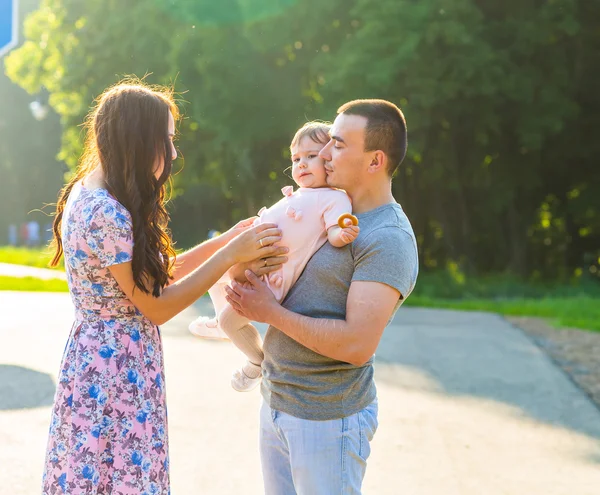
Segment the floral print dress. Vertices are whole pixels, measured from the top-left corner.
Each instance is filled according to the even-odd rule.
[[[130,213],[104,189],[89,190],[77,183],[71,193],[64,212],[62,237],[69,290],[75,307],[75,320],[62,359],[52,414],[43,480],[43,494],[93,495],[167,495],[169,491],[168,441],[162,345],[158,327],[141,314],[126,297],[109,271],[109,266],[132,260],[133,238]]]

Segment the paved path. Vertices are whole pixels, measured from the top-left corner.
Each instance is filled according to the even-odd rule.
[[[33,277],[46,280],[51,279],[59,279],[66,280],[66,275],[64,271],[58,270],[54,270],[43,268],[33,267],[15,264],[4,263],[0,263],[0,275],[4,276],[19,277]]]
[[[600,412],[524,334],[499,317],[488,314],[402,308],[385,333],[377,354],[376,372],[380,401],[380,426],[374,442],[363,493],[375,495],[597,495],[600,491]],[[228,373],[242,360],[238,351],[227,343],[210,343],[189,336],[186,329],[188,320],[211,305],[203,299],[163,327],[169,407],[173,494],[258,495],[262,493],[257,447],[257,416],[260,400],[259,393],[239,394],[228,388]],[[34,495],[39,488],[55,378],[71,322],[71,305],[68,294],[0,292],[0,339],[0,495]]]

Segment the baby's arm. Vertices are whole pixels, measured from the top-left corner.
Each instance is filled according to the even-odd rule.
[[[328,240],[331,245],[335,247],[342,247],[354,241],[359,234],[358,219],[350,213],[352,209],[351,201],[345,192],[337,190],[329,190],[324,193],[325,202],[322,204],[323,212],[323,217],[327,230]]]
[[[343,228],[338,225],[331,226],[327,231],[329,243],[335,247],[341,247],[354,241],[357,237],[360,231],[359,225],[353,225],[352,219],[346,218],[344,222],[345,227]]]

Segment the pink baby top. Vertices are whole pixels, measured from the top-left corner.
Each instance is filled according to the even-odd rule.
[[[293,192],[292,186],[286,186],[281,190],[285,197],[269,208],[261,209],[255,224],[270,222],[277,224],[282,231],[282,238],[281,245],[289,248],[288,261],[282,265],[282,269],[269,275],[269,286],[280,303],[297,280],[311,257],[327,240],[327,229],[337,224],[339,216],[345,213],[351,213],[352,207],[350,199],[344,191],[330,188],[300,188]]]

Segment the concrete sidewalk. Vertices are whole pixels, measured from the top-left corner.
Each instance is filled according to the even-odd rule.
[[[600,412],[572,382],[521,332],[500,317],[488,314],[402,308],[384,335],[377,354],[376,371],[380,403],[380,426],[374,441],[363,493],[378,495],[596,495],[600,488]],[[229,388],[230,371],[241,362],[241,353],[227,343],[204,342],[187,334],[187,322],[202,311],[210,314],[210,301],[202,300],[163,326],[170,424],[172,493],[176,495],[209,494],[221,495],[260,494],[262,490],[257,444],[257,415],[260,402],[259,393],[239,394]],[[27,495],[38,494],[55,379],[71,322],[72,308],[68,294],[1,292],[0,349],[0,495]]]
[[[59,279],[66,280],[66,272],[59,270],[55,270],[43,268],[33,267],[23,265],[4,263],[0,263],[0,275],[4,276],[19,277],[32,277],[46,280],[51,279]]]

